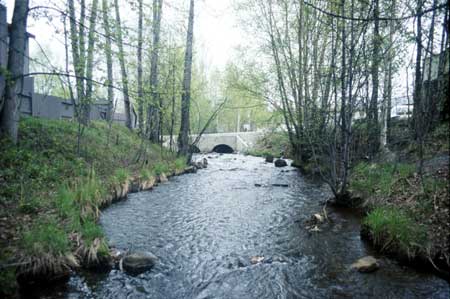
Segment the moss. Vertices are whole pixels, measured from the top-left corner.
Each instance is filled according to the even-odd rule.
[[[377,207],[366,216],[363,223],[369,231],[375,245],[381,248],[382,251],[400,253],[412,258],[426,251],[428,245],[428,241],[426,233],[427,229],[423,226],[417,225],[416,221],[406,212],[398,208],[392,207]]]

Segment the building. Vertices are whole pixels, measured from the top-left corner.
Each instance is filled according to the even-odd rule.
[[[22,90],[20,94],[20,111],[22,115],[52,119],[75,119],[75,110],[71,100],[53,96],[36,93],[34,91],[34,78],[29,76],[25,76]],[[7,22],[7,11],[5,6],[0,4],[0,97],[3,96],[5,85],[5,79],[2,70],[7,70],[8,57],[9,29],[10,25]],[[90,120],[106,120],[109,112],[109,103],[104,100],[99,100],[91,105]],[[29,53],[29,38],[36,38],[33,34],[27,33],[26,47],[24,53],[24,75],[29,73],[30,58]],[[121,124],[125,124],[125,118],[123,114],[119,113],[115,113],[112,120]],[[132,124],[136,128],[136,113],[132,108]]]

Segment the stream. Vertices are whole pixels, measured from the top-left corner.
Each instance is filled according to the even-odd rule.
[[[150,191],[130,194],[128,200],[118,203],[103,211],[101,222],[107,237],[119,250],[150,251],[160,259],[152,270],[136,276],[131,276],[116,269],[106,274],[90,274],[73,276],[67,285],[42,296],[44,298],[276,298],[449,298],[450,286],[447,282],[431,274],[420,273],[410,268],[400,266],[395,262],[377,255],[360,238],[359,232],[360,218],[349,211],[328,208],[328,213],[333,222],[320,232],[308,232],[304,223],[315,213],[322,212],[322,202],[331,196],[326,186],[304,179],[297,170],[291,167],[277,168],[260,158],[233,154],[222,155],[210,154],[208,168],[195,173],[174,177]],[[365,255],[374,255],[380,259],[381,267],[376,273],[364,274],[351,270],[349,265]],[[264,257],[263,263],[253,264],[249,261],[256,256]]]

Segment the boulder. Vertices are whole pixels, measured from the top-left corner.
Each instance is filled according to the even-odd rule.
[[[358,260],[354,263],[351,266],[352,269],[356,269],[358,271],[362,273],[370,273],[375,271],[379,269],[379,264],[378,260],[371,256],[367,256]]]
[[[317,213],[318,214],[314,214],[313,217],[314,218],[316,222],[321,223],[323,223],[325,219],[324,218],[322,215]]]
[[[265,162],[269,163],[273,163],[274,159],[275,158],[271,155],[267,155],[265,158]]]
[[[288,166],[287,162],[283,159],[277,159],[276,161],[275,159],[274,165],[275,163],[275,167],[284,167]]]
[[[127,254],[121,261],[121,269],[131,274],[136,275],[142,273],[151,269],[156,263],[158,259],[156,256],[149,252],[136,252],[138,253]]]

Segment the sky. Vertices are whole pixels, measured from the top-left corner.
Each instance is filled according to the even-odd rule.
[[[219,69],[223,69],[227,62],[232,58],[234,48],[244,41],[243,32],[237,26],[237,21],[234,15],[232,4],[234,0],[198,0],[196,3],[196,17],[194,27],[194,36],[196,44],[197,59],[201,59],[207,70]],[[36,36],[36,41],[45,48],[51,48],[51,52],[57,52],[55,56],[59,56],[60,64],[64,62],[64,50],[61,44],[55,43],[54,27],[48,25],[44,17],[40,20],[33,19],[29,21],[29,32]],[[187,13],[189,0],[166,0],[167,6],[163,12],[163,18],[174,18],[173,14],[178,14],[178,18],[177,22],[182,22],[185,20],[184,16],[180,16],[180,7],[182,12]],[[122,17],[125,24],[132,26],[136,20],[126,1],[120,0],[119,3],[123,2]],[[8,21],[11,21],[13,10],[14,0],[0,0],[0,2],[6,3],[8,14]],[[38,5],[49,5],[49,1],[45,0],[31,0],[31,6]],[[37,50],[37,46],[30,43],[31,53]],[[144,0],[144,3],[150,5],[152,0]],[[175,11],[170,13],[169,9]],[[62,38],[61,34],[58,38]],[[130,14],[126,13],[129,10]]]

